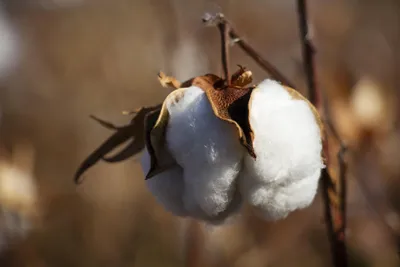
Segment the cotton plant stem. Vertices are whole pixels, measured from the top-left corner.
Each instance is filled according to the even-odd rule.
[[[225,23],[219,23],[218,26],[220,32],[221,38],[221,60],[223,68],[225,83],[226,81],[226,85],[230,86],[231,84],[231,79],[229,69],[229,25]]]
[[[271,75],[273,79],[277,80],[290,87],[295,88],[293,83],[282,74],[275,66],[265,59],[237,32],[223,14],[219,13],[215,14],[206,13],[203,17],[203,21],[206,25],[211,26],[216,26],[221,27],[218,25],[226,25],[228,31],[227,31],[232,43],[237,45],[249,56],[264,70]],[[226,42],[228,46],[230,42]]]
[[[342,142],[340,142],[341,147],[337,156],[339,164],[339,175],[338,179],[331,176],[328,170],[329,164],[329,149],[327,136],[325,136],[324,143],[324,154],[326,158],[326,162],[327,168],[323,170],[322,175],[323,194],[325,213],[325,217],[326,225],[330,240],[332,261],[335,267],[347,267],[347,255],[345,238],[346,224],[346,174],[347,166],[344,160],[344,154],[346,149]],[[312,46],[311,41],[307,16],[306,0],[297,0],[297,8],[299,20],[300,35],[302,47],[303,61],[307,82],[310,101],[321,111],[325,110],[326,106],[322,104],[321,91],[316,84],[314,62],[313,57],[315,52]],[[338,140],[340,140],[332,124],[326,126],[328,126],[334,134]]]

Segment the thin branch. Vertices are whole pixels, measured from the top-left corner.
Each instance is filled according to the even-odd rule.
[[[207,13],[202,17],[203,23],[207,26],[211,26],[219,28],[221,43],[221,60],[223,68],[224,76],[224,80],[227,86],[231,85],[231,78],[229,72],[229,36],[230,26],[226,21],[224,15],[221,13],[217,13],[214,15],[209,14],[211,13]]]
[[[345,239],[346,217],[346,174],[347,166],[344,160],[344,153],[346,149],[342,142],[340,141],[340,150],[338,154],[339,168],[340,173],[338,182],[329,173],[327,169],[329,165],[329,155],[328,138],[324,139],[324,153],[326,158],[327,168],[323,170],[322,175],[323,194],[325,210],[325,218],[331,246],[332,260],[335,267],[343,266],[347,266],[347,256]],[[306,8],[306,0],[297,0],[297,8],[299,19],[299,23],[301,38],[303,57],[303,62],[305,69],[307,80],[309,96],[310,101],[320,110],[326,110],[326,106],[321,101],[321,92],[316,85],[313,57],[315,52],[312,46],[309,34],[308,23]],[[338,140],[341,140],[331,122],[328,126],[332,131]],[[333,204],[338,202],[339,206]]]
[[[205,238],[203,230],[201,224],[197,221],[193,219],[190,219],[185,222],[187,228],[185,233],[184,242],[185,242],[184,247],[185,251],[184,252],[185,257],[184,260],[184,266],[188,267],[192,267],[203,266],[204,265],[202,254],[202,250],[205,246]]]
[[[340,204],[340,215],[342,219],[342,223],[341,228],[339,232],[340,235],[342,235],[343,248],[344,250],[345,256],[347,256],[346,251],[345,236],[347,224],[347,207],[346,203],[347,193],[347,183],[346,179],[347,169],[348,168],[344,158],[348,148],[341,143],[339,151],[337,154],[337,158],[339,165],[339,182],[340,188],[339,192]],[[348,260],[345,257],[346,261]]]
[[[268,73],[276,80],[281,82],[289,87],[294,88],[295,88],[294,84],[288,79],[278,71],[276,67],[262,57],[256,50],[233,29],[231,28],[229,32],[230,37],[235,40],[236,40],[235,43],[253,59],[262,68]]]
[[[223,14],[219,13],[213,15],[206,13],[203,17],[203,22],[208,26],[227,25],[229,37],[249,56],[263,69],[270,74],[273,79],[277,80],[290,87],[295,88],[293,83],[282,74],[276,67],[266,60],[245,40],[241,36],[232,26],[232,24],[227,20]]]
[[[318,97],[319,93],[316,87],[313,66],[313,60],[314,50],[311,43],[309,29],[308,21],[307,17],[306,0],[299,0],[298,3],[299,25],[300,31],[300,35],[302,46],[303,63],[307,77],[308,95],[309,100],[317,106],[321,106],[320,99]]]
[[[229,37],[229,27],[230,26],[225,23],[219,23],[218,26],[220,32],[221,38],[221,60],[223,67],[224,74],[224,78],[226,83],[226,85],[230,86],[231,84],[231,79],[229,69],[229,41],[228,43]]]

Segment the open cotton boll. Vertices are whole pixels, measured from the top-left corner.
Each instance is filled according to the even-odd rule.
[[[195,217],[217,217],[229,208],[233,198],[236,187],[235,181],[241,168],[241,163],[243,155],[243,150],[238,140],[238,135],[235,126],[216,117],[209,101],[203,90],[195,86],[191,86],[186,89],[183,96],[177,101],[166,100],[166,106],[170,115],[166,133],[167,145],[173,157],[183,169],[184,183],[184,193],[183,198],[186,209]]]
[[[322,145],[320,129],[316,119],[310,107],[306,101],[293,98],[283,86],[273,80],[264,80],[252,93],[249,111],[249,121],[254,134],[253,147],[258,158],[254,159],[245,154],[244,167],[240,177],[241,190],[246,200],[267,218],[273,220],[283,218],[292,211],[308,206],[314,198],[317,190],[320,173],[324,166],[321,158]]]
[[[153,195],[160,204],[168,211],[177,216],[181,216],[183,217],[187,215],[187,212],[184,206],[182,197],[183,197],[184,184],[183,177],[183,170],[178,166],[167,170],[145,181],[148,189]],[[146,148],[142,156],[141,161],[143,172],[146,173],[150,170],[150,156]]]

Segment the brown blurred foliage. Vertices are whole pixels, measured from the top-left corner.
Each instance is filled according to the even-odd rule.
[[[144,179],[137,157],[118,164],[99,164],[88,172],[84,183],[77,188],[73,182],[73,175],[80,162],[109,135],[108,131],[89,119],[90,113],[122,125],[130,120],[120,112],[158,103],[169,93],[158,84],[156,73],[161,70],[182,80],[206,72],[220,72],[218,32],[214,29],[202,27],[200,18],[205,11],[223,11],[249,42],[296,84],[301,92],[306,92],[302,66],[295,5],[295,1],[283,0],[268,1],[208,0],[189,1],[179,0],[63,0],[31,1],[11,0],[4,2],[11,21],[17,26],[22,39],[21,63],[13,73],[0,81],[0,109],[2,113],[0,131],[2,193],[0,219],[0,248],[0,266],[221,266],[330,266],[329,251],[319,195],[311,207],[294,213],[285,220],[273,223],[263,222],[246,209],[226,226],[215,228],[173,217],[162,209],[144,187]],[[349,253],[352,266],[398,266],[396,242],[400,242],[399,195],[400,162],[399,102],[400,42],[400,2],[396,0],[331,1],[325,0],[309,0],[313,39],[317,50],[317,72],[319,85],[326,94],[333,122],[350,148],[348,181]],[[251,69],[257,81],[269,76],[237,48],[233,48],[231,64],[242,64]],[[338,146],[332,139],[331,158],[335,158]],[[2,186],[11,180],[14,186]],[[20,231],[20,235],[9,234]]]

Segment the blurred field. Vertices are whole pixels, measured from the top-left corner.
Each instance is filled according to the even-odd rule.
[[[80,162],[111,133],[88,118],[90,113],[122,125],[130,120],[120,112],[158,103],[169,93],[159,85],[156,76],[159,69],[182,80],[207,72],[220,72],[218,33],[216,29],[202,27],[200,18],[205,11],[223,11],[249,42],[296,84],[301,92],[305,92],[295,5],[295,0],[245,1],[233,0],[195,1],[173,0],[63,0],[31,1],[9,0],[4,2],[7,15],[18,31],[21,41],[18,67],[9,75],[0,79],[0,193],[0,266],[59,267],[66,266],[250,266],[331,266],[320,195],[310,208],[292,214],[286,220],[274,223],[263,222],[255,217],[246,209],[225,227],[214,228],[175,218],[163,210],[146,190],[138,158],[115,164],[100,163],[86,174],[84,183],[77,188],[73,182],[73,175]],[[331,1],[325,0],[309,0],[313,37],[317,51],[318,83],[327,96],[332,119],[342,137],[350,147],[348,185],[349,241],[350,266],[400,267],[397,251],[400,240],[399,198],[400,180],[400,113],[398,109],[400,64],[400,2],[396,0]],[[231,63],[245,65],[253,71],[257,82],[269,76],[237,48],[233,48]],[[332,140],[332,159],[337,151],[337,144]]]

